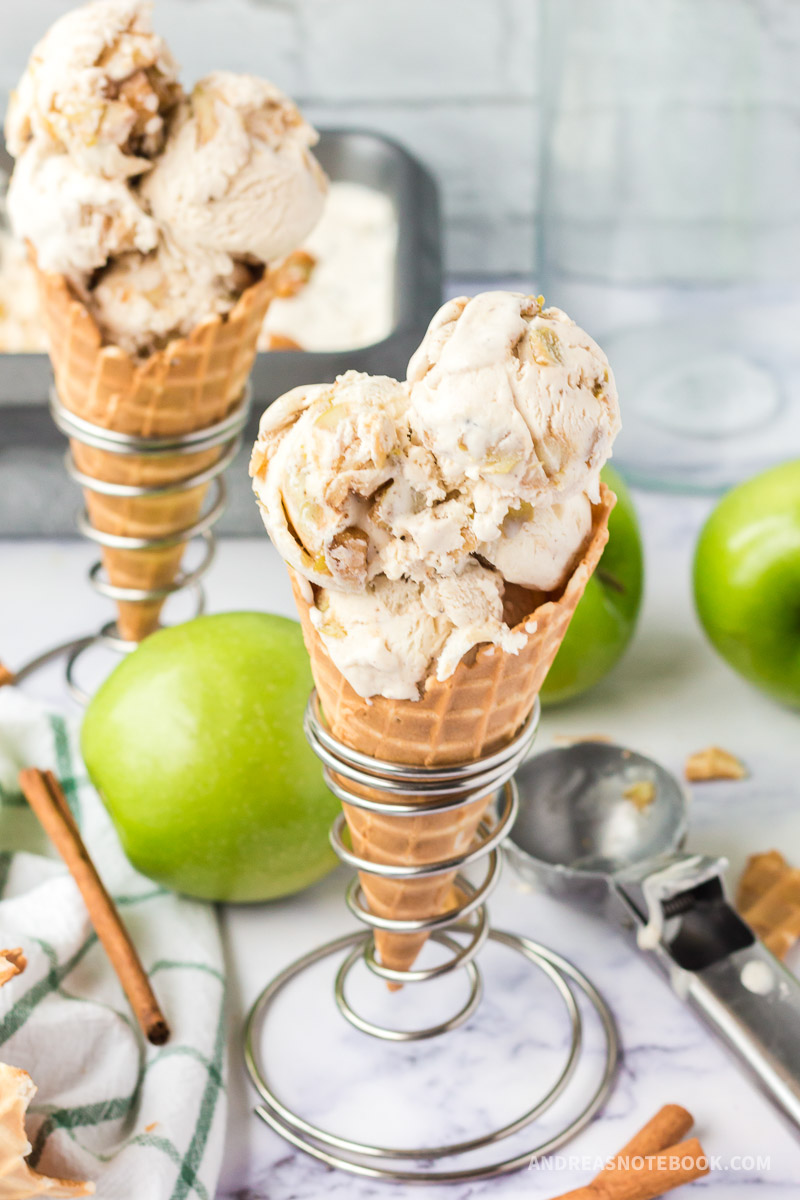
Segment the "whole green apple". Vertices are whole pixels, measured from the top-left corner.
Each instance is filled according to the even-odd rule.
[[[541,690],[541,702],[546,706],[562,703],[582,693],[600,681],[620,659],[633,635],[641,604],[643,585],[643,552],[637,517],[628,489],[616,472],[606,466],[601,476],[618,498],[609,520],[609,539],[597,568],[588,583]]]
[[[800,459],[766,471],[726,494],[711,514],[700,535],[694,562],[694,592],[698,615],[711,642],[724,659],[742,675],[781,702],[800,708]]]
[[[207,899],[240,902],[263,900],[294,893],[324,876],[337,862],[328,844],[328,827],[340,807],[323,782],[321,767],[303,737],[302,716],[313,682],[298,623],[285,618],[250,611],[202,617],[152,634],[114,670],[95,695],[87,711],[82,730],[82,748],[89,774],[104,800],[131,863],[144,874],[180,892]]]

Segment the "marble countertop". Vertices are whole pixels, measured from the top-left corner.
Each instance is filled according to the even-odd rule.
[[[694,1189],[711,1200],[793,1195],[800,1184],[800,1144],[735,1064],[623,936],[592,912],[580,912],[524,888],[508,869],[490,905],[494,925],[536,938],[570,959],[594,981],[610,1004],[620,1028],[624,1058],[616,1086],[600,1117],[552,1160],[502,1180],[448,1188],[392,1186],[331,1171],[283,1143],[252,1114],[255,1096],[245,1077],[240,1046],[243,1015],[267,980],[299,954],[354,926],[342,900],[347,873],[341,870],[299,897],[274,904],[221,910],[230,974],[231,1038],[228,1141],[218,1200],[301,1200],[322,1195],[359,1200],[377,1196],[529,1198],[554,1196],[589,1180],[592,1159],[613,1153],[664,1102],[683,1103],[696,1115],[696,1133],[720,1166]],[[639,493],[636,497],[643,523],[648,569],[644,614],[634,644],[618,669],[587,698],[544,716],[537,747],[545,748],[564,735],[605,734],[655,757],[679,774],[686,754],[715,742],[738,753],[751,771],[746,781],[694,786],[690,846],[729,857],[732,882],[749,850],[800,847],[800,785],[797,780],[798,718],[752,691],[713,655],[700,633],[691,605],[690,566],[693,543],[709,504],[706,500]],[[326,961],[278,1005],[266,1049],[270,1068],[285,1097],[341,1133],[398,1143],[452,1141],[514,1116],[544,1090],[564,1045],[566,1024],[547,982],[508,951],[491,945],[481,955],[488,992],[471,1025],[442,1039],[403,1046],[384,1046],[353,1031],[334,1010],[331,992],[334,965]],[[0,543],[0,652],[13,665],[49,644],[92,630],[108,617],[107,603],[92,593],[84,577],[93,551],[78,542],[5,542]],[[289,583],[265,538],[223,541],[207,583],[211,610],[252,607],[292,613]],[[393,998],[356,973],[352,991],[368,1011],[401,1023],[455,1006],[465,984],[454,979],[438,983],[436,997],[408,987]],[[31,692],[63,700],[61,677],[49,670],[30,682]],[[597,1067],[599,1042],[597,1031],[587,1016],[588,1072]],[[530,1132],[506,1143],[516,1153],[531,1145]]]

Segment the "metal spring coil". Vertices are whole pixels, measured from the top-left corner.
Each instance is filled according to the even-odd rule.
[[[475,888],[462,875],[457,877],[462,902],[444,914],[421,921],[390,921],[368,912],[357,878],[350,883],[347,904],[369,931],[346,934],[306,954],[282,970],[257,996],[245,1025],[244,1047],[246,1067],[262,1101],[255,1111],[279,1136],[323,1163],[366,1178],[404,1183],[469,1182],[499,1177],[529,1165],[532,1157],[557,1149],[587,1125],[604,1102],[613,1085],[620,1047],[612,1014],[592,983],[567,960],[530,939],[489,928],[484,901],[499,877],[500,843],[516,817],[517,799],[513,775],[534,740],[539,718],[538,702],[521,732],[501,751],[470,764],[438,768],[404,766],[377,760],[346,747],[327,729],[316,693],[312,693],[305,715],[305,734],[322,763],[329,788],[342,800],[373,812],[399,817],[457,809],[503,790],[504,797],[497,820],[483,822],[473,843],[461,856],[420,866],[392,866],[361,859],[342,840],[344,817],[336,818],[330,838],[339,857],[357,870],[389,878],[417,878],[455,871],[486,858],[487,868],[483,881]],[[518,953],[554,987],[569,1021],[566,1052],[556,1079],[514,1120],[461,1141],[420,1147],[378,1145],[323,1128],[296,1111],[277,1091],[260,1041],[275,1002],[289,985],[328,957],[346,952],[335,979],[334,995],[337,1007],[352,1025],[363,1032],[390,1042],[409,1042],[432,1037],[461,1025],[475,1011],[483,988],[474,957],[487,939]],[[347,975],[361,958],[374,974],[394,982],[417,983],[463,967],[471,984],[466,1004],[450,1019],[420,1030],[390,1029],[366,1021],[353,1010],[344,992]],[[492,1147],[522,1130],[548,1111],[571,1085],[583,1050],[583,1021],[577,1000],[581,994],[601,1025],[600,1076],[593,1086],[582,1080],[572,1101],[578,1111],[561,1119],[535,1145],[473,1165],[462,1166],[463,1157]],[[375,928],[407,933],[424,931],[452,952],[450,959],[434,967],[401,972],[387,969],[376,959],[373,935]],[[386,793],[387,800],[367,798],[352,790],[355,785]],[[465,946],[453,934],[467,937]]]
[[[383,965],[377,958],[373,936],[367,935],[344,961],[336,982],[336,1001],[346,1018],[359,1029],[382,1039],[407,1041],[436,1036],[464,1023],[479,1004],[483,986],[474,960],[490,933],[485,901],[499,880],[501,861],[500,845],[517,816],[518,800],[513,775],[530,748],[536,733],[540,711],[538,701],[522,729],[509,744],[495,753],[471,763],[433,768],[390,763],[369,757],[342,744],[326,726],[316,691],[311,694],[303,726],[310,745],[322,762],[327,786],[347,805],[396,818],[455,811],[496,794],[502,794],[496,819],[482,821],[472,845],[454,857],[418,865],[383,864],[359,857],[343,841],[345,814],[339,814],[331,829],[331,844],[340,859],[360,872],[391,879],[420,879],[457,871],[455,891],[460,901],[442,914],[423,919],[401,920],[383,917],[369,911],[357,876],[352,879],[345,896],[350,909],[369,929],[404,934],[425,932],[452,953],[446,960],[428,968],[396,970]],[[471,983],[467,1000],[457,1014],[442,1023],[413,1031],[388,1029],[366,1021],[351,1009],[343,987],[349,972],[361,956],[373,973],[388,981],[401,984],[422,982],[464,967]],[[483,880],[475,886],[459,871],[486,858]],[[365,797],[351,785],[386,793],[386,800]],[[467,937],[465,945],[455,940],[453,931]]]
[[[82,473],[77,467],[70,449],[65,456],[66,470],[71,479],[83,489],[106,496],[127,497],[161,496],[211,484],[212,490],[204,511],[193,524],[164,537],[125,536],[102,531],[93,526],[85,509],[78,514],[77,526],[80,533],[98,546],[127,550],[163,549],[200,538],[205,545],[201,561],[190,569],[182,569],[171,583],[159,588],[137,588],[116,586],[106,578],[102,562],[98,560],[90,567],[89,578],[94,590],[111,600],[138,603],[161,600],[186,589],[192,589],[197,597],[193,617],[204,612],[205,602],[202,580],[213,562],[216,546],[213,528],[225,511],[227,496],[223,473],[238,453],[250,407],[251,389],[248,385],[235,409],[221,421],[211,426],[183,435],[148,437],[119,433],[86,421],[64,408],[54,388],[50,395],[50,410],[56,426],[69,438],[94,449],[123,456],[154,457],[190,455],[221,448],[219,458],[212,464],[179,481],[154,485],[137,485],[108,482]],[[68,688],[79,702],[85,703],[89,696],[76,682],[74,673],[77,660],[84,651],[100,642],[124,654],[133,649],[135,644],[120,637],[116,623],[112,619],[96,634],[50,652],[26,667],[27,674],[61,651],[68,651],[66,671]]]
[[[215,542],[212,527],[222,516],[226,503],[226,490],[222,474],[233,460],[240,446],[250,404],[249,386],[235,410],[217,424],[183,435],[148,437],[119,433],[90,423],[67,410],[52,389],[50,399],[51,412],[56,425],[66,436],[92,448],[123,456],[156,457],[194,454],[220,447],[223,452],[214,464],[179,481],[158,485],[136,485],[107,482],[84,474],[76,467],[71,451],[66,452],[65,465],[70,478],[83,489],[107,496],[128,497],[159,496],[188,490],[211,483],[215,484],[211,504],[195,523],[164,537],[133,537],[104,532],[93,527],[85,510],[78,515],[77,525],[81,534],[100,546],[129,550],[162,549],[200,537],[206,542],[206,549],[202,561],[190,571],[182,571],[171,584],[161,588],[141,589],[114,586],[102,577],[103,569],[99,560],[90,569],[91,584],[101,594],[116,601],[143,602],[164,599],[175,592],[198,585],[213,561]]]

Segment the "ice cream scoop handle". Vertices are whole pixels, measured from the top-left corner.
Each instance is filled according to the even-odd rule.
[[[752,945],[731,954],[719,961],[690,975],[687,998],[723,1040],[745,1063],[761,1088],[798,1130],[800,1126],[800,982],[759,940]]]

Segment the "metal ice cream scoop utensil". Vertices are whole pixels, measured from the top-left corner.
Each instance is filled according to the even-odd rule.
[[[520,798],[520,812],[505,847],[520,876],[549,892],[604,911],[636,934],[637,946],[663,970],[675,988],[747,1066],[759,1085],[796,1127],[800,1127],[800,983],[765,947],[727,901],[722,876],[727,860],[681,851],[688,826],[686,796],[676,779],[651,759],[614,745],[586,742],[536,755],[522,764],[515,776]]]

